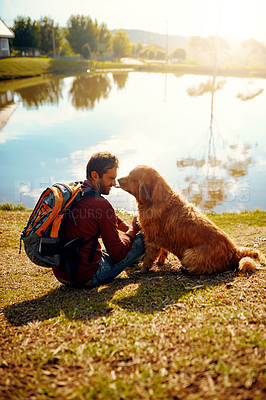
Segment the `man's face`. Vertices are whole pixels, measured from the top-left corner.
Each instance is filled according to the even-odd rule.
[[[99,178],[99,188],[100,194],[108,195],[111,189],[111,187],[116,185],[117,169],[118,168],[114,167],[112,168],[107,170],[107,172],[103,174],[101,178]]]

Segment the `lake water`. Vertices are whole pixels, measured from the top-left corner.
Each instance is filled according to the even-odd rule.
[[[6,92],[0,82],[0,97],[2,105],[0,111],[0,202],[22,203],[32,208],[42,190],[55,182],[66,182],[84,179],[86,163],[93,153],[100,150],[107,150],[117,155],[120,161],[118,176],[126,175],[135,165],[142,164],[153,166],[163,175],[175,190],[181,192],[203,210],[224,211],[238,211],[257,208],[266,209],[266,79],[260,79],[186,75],[180,76],[172,74],[136,72],[117,72],[94,75],[85,75],[52,79],[41,85],[34,84],[30,87]],[[121,190],[113,188],[108,198],[114,206],[131,210],[137,209],[134,198]]]

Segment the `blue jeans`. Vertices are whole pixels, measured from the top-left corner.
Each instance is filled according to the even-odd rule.
[[[91,289],[98,286],[108,283],[112,281],[125,269],[131,265],[138,261],[144,256],[145,250],[144,237],[143,233],[138,233],[135,237],[132,247],[125,258],[121,262],[117,263],[113,262],[108,254],[104,251],[103,251],[101,260],[100,260],[98,268],[96,272],[90,279],[91,284],[83,284],[68,282],[62,280],[57,278],[60,282],[69,287]]]
[[[135,237],[133,244],[131,249],[123,260],[118,263],[114,263],[111,259],[109,255],[104,251],[100,262],[98,268],[96,272],[90,279],[92,283],[91,285],[87,286],[87,288],[92,288],[108,283],[112,281],[124,270],[131,265],[138,261],[144,256],[145,250],[144,237],[143,233],[138,233]]]

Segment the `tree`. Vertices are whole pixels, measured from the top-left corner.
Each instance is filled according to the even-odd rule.
[[[14,25],[12,29],[15,34],[15,38],[12,41],[12,46],[15,48],[39,48],[40,42],[39,24],[35,21],[32,22],[30,17],[26,18],[22,17],[18,17],[14,22]]]
[[[244,49],[245,49],[246,55],[246,64],[248,64],[253,61],[262,61],[262,63],[265,59],[266,53],[266,46],[262,43],[259,42],[254,39],[247,39],[249,40],[242,41],[241,44]]]
[[[96,43],[97,49],[97,56],[98,54],[102,55],[110,50],[111,50],[112,40],[112,35],[110,31],[110,30],[107,29],[107,25],[104,23],[102,23],[99,28],[97,34],[97,45]]]
[[[186,58],[186,54],[187,56],[186,50],[183,48],[178,47],[176,48],[175,48],[172,54],[172,56],[173,58],[178,60],[179,61],[184,61]]]
[[[51,18],[45,17],[44,17],[40,20],[39,24],[40,28],[39,27],[40,33],[40,46],[42,51],[46,54],[53,53],[54,50],[55,50],[59,51],[59,49],[61,42],[61,37],[59,28],[58,24],[54,26],[54,22]],[[55,49],[54,49],[54,45],[55,45]]]
[[[66,38],[67,28],[65,27],[60,29],[60,36],[61,38],[59,50],[59,54],[62,56],[68,57],[72,57],[76,55],[75,54],[70,45],[70,44]]]
[[[154,45],[148,45],[150,46],[146,46],[139,52],[139,56],[144,59],[155,60],[165,60],[165,49],[162,48],[162,47]]]
[[[192,57],[202,62],[212,64],[217,62],[217,56],[222,57],[220,56],[230,48],[226,40],[216,36],[212,36],[207,38],[203,38],[198,36],[194,36],[189,39],[188,46],[189,51]]]
[[[79,54],[83,54],[84,47],[87,43],[92,53],[96,51],[97,27],[97,21],[95,25],[90,17],[86,17],[82,15],[73,16],[73,14],[67,22],[67,29],[66,38],[70,44],[71,47],[74,52]]]
[[[114,35],[112,41],[114,56],[116,59],[120,59],[121,57],[125,57],[129,55],[131,51],[131,46],[129,37],[127,33],[123,30],[117,30]]]
[[[136,44],[132,44],[131,47],[131,53],[133,57],[138,57],[143,48],[143,45],[140,41]]]

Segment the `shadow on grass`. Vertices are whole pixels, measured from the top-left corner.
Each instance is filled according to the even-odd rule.
[[[203,290],[223,284],[228,284],[233,281],[237,273],[232,271],[217,275],[212,275],[190,276],[182,274],[180,271],[166,266],[163,271],[151,271],[147,274],[142,274],[138,272],[128,272],[128,277],[118,277],[110,284],[90,290],[81,289],[83,290],[72,289],[62,286],[51,291],[42,297],[25,301],[5,307],[2,312],[10,323],[15,326],[21,326],[31,322],[48,320],[59,316],[63,314],[68,320],[87,320],[106,315],[113,311],[112,303],[128,311],[150,314],[163,310],[166,306],[175,304],[182,301],[182,297],[190,292],[194,292],[197,290]]]
[[[76,74],[84,73],[88,70],[89,66],[89,62],[87,61],[77,60],[55,59],[51,59],[49,65],[48,72],[54,74],[59,74],[63,75]]]

